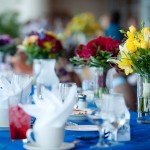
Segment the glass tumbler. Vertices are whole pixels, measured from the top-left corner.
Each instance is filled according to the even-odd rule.
[[[28,104],[31,103],[31,99],[29,97],[23,100],[21,96],[21,94],[16,95],[12,96],[9,99],[9,117],[10,131],[10,135],[12,140],[22,139],[26,139],[26,131],[30,128],[31,122],[31,118],[28,114],[27,115],[24,111],[19,105],[20,103],[26,105],[24,104]]]

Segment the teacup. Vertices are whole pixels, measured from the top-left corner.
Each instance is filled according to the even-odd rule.
[[[47,149],[47,148],[54,147],[60,147],[61,145],[64,141],[64,127],[58,127],[46,126],[42,128],[37,128],[29,129],[27,132],[27,139],[31,142],[33,142],[40,147]]]

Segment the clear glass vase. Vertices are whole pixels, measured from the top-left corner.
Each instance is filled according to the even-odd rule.
[[[106,81],[107,71],[105,68],[101,67],[97,68],[95,70],[95,75],[94,79],[95,81],[94,82],[95,86],[94,84],[95,89],[94,96],[96,98],[101,98],[102,97],[102,93],[103,94],[109,93],[107,92],[109,91],[106,85]]]
[[[137,90],[138,106],[138,116],[137,121],[140,123],[145,123],[150,124],[150,75],[148,74],[140,75],[139,73],[138,77],[137,86]]]
[[[40,95],[41,89],[41,87],[44,87],[49,89],[53,89],[57,87],[58,87],[59,81],[59,80],[55,71],[55,67],[56,61],[55,59],[35,59],[34,62],[33,66],[34,74],[34,80],[36,81],[34,81],[37,88],[37,94]]]

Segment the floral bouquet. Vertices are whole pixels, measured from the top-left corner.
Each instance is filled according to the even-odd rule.
[[[70,59],[73,64],[76,65],[87,65],[91,67],[102,67],[106,69],[109,67],[109,63],[107,61],[109,58],[117,56],[118,52],[119,44],[121,44],[117,41],[112,39],[113,38],[99,36],[99,37],[92,40],[87,43],[86,45],[80,44],[77,48],[75,52],[76,54],[76,56]]]
[[[98,22],[95,17],[92,13],[82,13],[74,16],[67,25],[63,33],[61,35],[60,33],[60,38],[64,41],[66,48],[71,50],[73,51],[77,45],[81,44],[81,43],[85,44],[88,41],[99,35],[103,35],[102,30]]]
[[[122,30],[120,31],[125,34],[126,39],[123,44],[119,46],[120,50],[118,55],[117,58],[109,60],[110,61],[116,63],[120,69],[124,70],[126,75],[130,74],[131,73],[138,73],[139,75],[137,86],[138,104],[138,110],[143,113],[149,113],[149,118],[150,118],[150,27],[144,27],[144,23],[141,28],[142,29],[138,30],[133,26],[129,27],[129,31],[126,32]],[[143,115],[139,115],[137,116],[141,116]],[[150,119],[149,119],[149,123],[150,123]]]
[[[141,30],[137,31],[137,30],[134,26],[130,26],[132,27],[129,27],[129,31],[126,32],[121,30],[125,35],[126,39],[124,43],[118,47],[120,48],[120,49],[118,57],[115,59],[111,59],[116,63],[117,63],[119,68],[125,71],[126,76],[127,75],[131,73],[138,73],[142,75],[145,74],[150,74],[150,28],[143,27]]]
[[[80,13],[82,14],[78,14],[74,16],[68,24],[66,28],[65,33],[69,36],[75,33],[82,33],[86,35],[91,36],[99,34],[99,33],[101,30],[99,23],[97,22],[93,14],[91,13]]]
[[[94,39],[90,41],[85,45],[82,44],[78,46],[75,52],[76,54],[76,56],[70,59],[73,64],[78,66],[79,65],[87,65],[90,67],[94,67],[95,69],[95,71],[93,75],[95,76],[92,82],[91,81],[92,87],[94,82],[94,93],[96,97],[101,97],[103,93],[108,93],[108,90],[106,86],[106,79],[107,71],[109,67],[109,63],[107,61],[109,58],[117,56],[118,52],[119,44],[119,42],[108,37],[103,37],[99,36],[99,37]]]
[[[49,31],[42,31],[40,32],[33,32],[28,35],[24,40],[21,46],[21,50],[22,48],[28,56],[29,60],[38,59],[50,59],[48,58],[55,59],[57,58],[62,54],[63,48],[60,40],[58,40],[55,34]]]
[[[3,54],[9,53],[10,54],[14,54],[16,50],[16,45],[15,40],[14,40],[8,35],[0,35],[0,52],[5,53]]]

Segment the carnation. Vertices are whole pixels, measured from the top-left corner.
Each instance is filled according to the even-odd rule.
[[[84,63],[84,65],[89,65],[89,66],[98,67],[100,66],[108,68],[109,64],[107,61],[109,58],[117,56],[120,42],[109,37],[104,37],[100,36],[96,38],[90,41],[85,45],[82,44],[77,47],[76,52],[75,50],[76,56],[72,58],[71,57],[71,62],[76,65],[83,65],[82,63]]]

